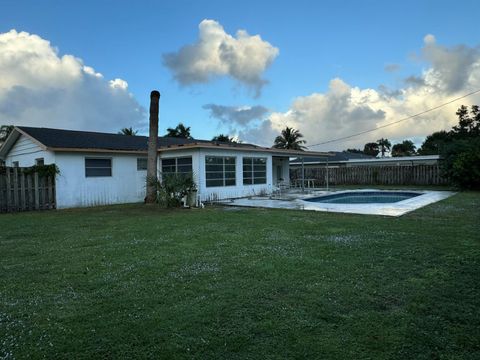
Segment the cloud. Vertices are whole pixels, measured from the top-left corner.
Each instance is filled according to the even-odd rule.
[[[203,106],[204,109],[209,110],[210,116],[219,120],[224,124],[230,126],[239,126],[243,127],[247,125],[254,120],[261,119],[267,114],[269,110],[262,106],[243,106],[239,107],[235,106],[227,106],[212,104],[207,104]]]
[[[470,47],[463,45],[448,47],[438,45],[433,35],[427,35],[424,40],[425,45],[421,51],[421,57],[427,66],[420,75],[413,75],[406,78],[403,87],[393,90],[380,85],[378,89],[355,87],[338,78],[331,80],[326,92],[297,97],[286,112],[274,112],[258,126],[257,133],[251,129],[239,132],[240,138],[245,141],[271,146],[274,138],[286,126],[294,127],[304,133],[307,146],[343,137],[385,125],[432,108],[467,93],[480,89],[480,47]],[[362,148],[366,142],[375,141],[382,137],[392,139],[419,139],[436,131],[449,129],[458,122],[455,111],[462,104],[467,105],[480,103],[480,95],[477,94],[423,115],[379,130],[349,139],[314,147],[311,150],[342,150],[348,148]]]
[[[101,131],[117,131],[121,128],[132,126],[136,128],[143,126],[145,119],[145,111],[128,91],[128,82],[118,78],[110,81],[105,80],[102,74],[95,71],[92,67],[84,65],[82,60],[72,55],[60,56],[57,49],[52,46],[50,42],[34,34],[13,30],[0,34],[0,119],[7,124]]]
[[[397,64],[386,64],[384,68],[385,71],[391,73],[399,71],[401,69],[401,65]]]
[[[460,45],[449,48],[444,46],[438,45],[433,35],[427,35],[424,39],[425,46],[422,50],[422,58],[432,65],[430,69],[425,72],[424,77],[427,85],[444,92],[450,94],[457,92],[468,87],[479,80],[480,64],[480,47],[471,48],[464,45]]]
[[[408,85],[406,86],[419,87],[424,86],[426,85],[425,80],[423,77],[412,75],[411,75],[404,79],[404,82]]]
[[[262,87],[268,82],[261,77],[264,72],[272,63],[279,53],[278,49],[262,39],[259,35],[250,35],[244,30],[238,30],[235,37],[227,33],[217,21],[205,19],[199,25],[199,39],[193,44],[184,46],[176,52],[163,55],[163,64],[172,71],[174,79],[183,85],[189,85],[197,83],[206,83],[219,76],[229,76],[241,83],[254,90],[259,97]]]

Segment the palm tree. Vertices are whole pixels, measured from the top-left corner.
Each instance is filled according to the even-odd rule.
[[[384,157],[386,152],[390,150],[391,146],[391,144],[388,139],[380,138],[382,139],[377,140],[377,143],[380,149],[380,151],[382,155],[382,157]]]
[[[137,131],[132,129],[134,128],[130,127],[128,128],[122,128],[118,133],[118,134],[130,136],[134,136],[139,132]]]
[[[282,130],[280,135],[275,138],[273,147],[276,148],[281,149],[304,150],[307,148],[301,144],[306,144],[306,141],[301,139],[303,136],[299,131],[294,129],[287,126],[284,130]]]
[[[179,123],[175,128],[167,128],[167,134],[164,136],[169,137],[192,139],[190,132],[190,127],[185,127],[183,123]]]
[[[233,137],[231,137],[227,135],[221,134],[218,135],[213,137],[212,140],[212,141],[219,142],[235,143],[239,142]]]

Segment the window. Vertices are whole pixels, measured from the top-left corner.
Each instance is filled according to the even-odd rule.
[[[147,170],[147,158],[137,158],[137,171],[140,171]]]
[[[235,157],[229,157],[205,156],[206,172],[206,187],[225,186],[234,186],[236,183],[236,174],[235,163],[236,165]]]
[[[175,173],[192,173],[192,157],[182,157],[178,158],[162,159],[162,174]]]
[[[85,158],[85,177],[112,177],[112,159],[108,158]]]
[[[266,184],[266,168],[267,158],[257,158],[243,157],[243,185],[262,184]]]
[[[43,166],[44,164],[44,158],[37,158],[39,159],[35,159],[35,162],[37,166]]]

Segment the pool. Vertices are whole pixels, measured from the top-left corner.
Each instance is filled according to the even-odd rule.
[[[444,191],[418,190],[407,191],[405,190],[387,190],[363,189],[361,190],[352,190],[335,192],[317,191],[317,194],[291,193],[288,199],[274,199],[263,197],[240,198],[226,201],[224,204],[229,206],[301,210],[357,214],[379,215],[384,216],[400,216],[425,206],[447,198],[455,194],[454,192]],[[348,197],[350,198],[349,203],[332,202],[332,200],[339,201],[344,201]],[[358,202],[365,201],[366,196],[368,202]]]
[[[315,203],[338,204],[379,204],[396,203],[422,195],[422,193],[415,192],[395,191],[347,191],[337,194],[327,195],[318,197],[303,199],[306,201]]]

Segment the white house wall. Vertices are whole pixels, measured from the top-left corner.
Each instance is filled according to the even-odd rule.
[[[198,180],[199,196],[201,201],[215,200],[241,197],[258,195],[264,193],[270,194],[273,190],[272,173],[272,156],[264,152],[244,151],[236,151],[209,149],[203,149],[198,151]],[[214,187],[206,187],[205,162],[205,156],[227,156],[236,158],[236,186]],[[243,157],[260,157],[267,158],[266,173],[266,184],[247,185],[243,185]]]
[[[273,190],[274,185],[272,169],[272,155],[264,152],[245,151],[222,149],[196,149],[192,150],[187,150],[167,151],[160,154],[161,159],[167,158],[192,156],[192,169],[198,189],[198,194],[200,201],[204,201],[225,199],[252,196],[263,194],[270,194]],[[205,156],[227,156],[236,158],[236,186],[214,187],[206,187],[205,160]],[[267,159],[266,170],[266,184],[247,185],[243,185],[243,157],[262,157]],[[283,174],[286,181],[289,177],[288,158],[283,161]],[[161,169],[161,163],[158,168]]]
[[[35,165],[35,160],[40,158],[44,158],[44,163],[47,164],[55,163],[55,155],[53,152],[44,150],[38,145],[25,136],[21,135],[10,150],[5,160],[6,166],[13,166],[13,162],[18,161],[20,167],[27,167]]]
[[[64,153],[56,152],[56,164],[61,171],[56,180],[57,208],[63,208],[93,206],[111,204],[130,203],[143,201],[145,196],[146,175],[146,171],[137,171],[137,158],[146,156],[140,156],[127,154],[89,153],[88,155],[81,153]],[[85,177],[85,157],[92,158],[112,158],[112,177]]]
[[[289,158],[287,157],[278,157],[274,156],[272,161],[273,163],[273,171],[272,176],[274,185],[278,185],[280,182],[285,184],[289,184],[290,183],[290,179]],[[280,179],[278,178],[277,173],[277,166],[281,166],[281,174]]]
[[[13,161],[18,161],[20,166],[33,166],[37,158],[44,158],[45,164],[55,163],[61,171],[56,180],[56,198],[57,208],[67,208],[126,203],[143,202],[146,192],[146,170],[137,171],[137,159],[147,155],[136,154],[96,153],[58,152],[45,151],[26,137],[22,135],[6,157],[6,166],[11,166]],[[198,196],[201,201],[216,200],[258,195],[271,193],[275,185],[272,160],[272,155],[264,152],[218,149],[184,149],[186,150],[165,151],[159,153],[159,171],[161,171],[161,159],[166,158],[191,156],[193,174],[198,187]],[[205,156],[227,156],[236,158],[236,185],[223,187],[206,187]],[[243,157],[262,157],[267,159],[266,170],[266,184],[243,185]],[[112,176],[106,177],[85,177],[85,162],[85,158],[112,158]],[[284,179],[288,180],[288,161],[283,161],[284,166]]]

